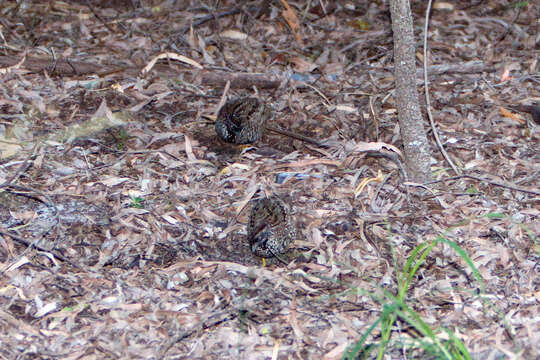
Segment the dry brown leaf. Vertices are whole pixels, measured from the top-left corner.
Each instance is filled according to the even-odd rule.
[[[302,342],[304,338],[304,332],[301,328],[298,322],[297,317],[297,315],[295,303],[294,299],[291,305],[291,306],[288,320],[293,330],[295,336],[298,342]]]
[[[25,62],[26,58],[26,52],[25,50],[20,61],[17,63],[11,66],[4,68],[0,68],[0,74],[3,75],[4,75],[12,71],[12,70],[20,68],[21,65]]]
[[[301,73],[307,73],[311,72],[316,69],[318,65],[301,57],[295,56],[289,59],[289,60],[293,65],[293,69]]]
[[[349,344],[346,342],[338,345],[333,349],[325,354],[324,353],[323,359],[326,360],[336,360],[341,359],[343,354],[347,348]]]
[[[321,165],[319,164],[326,165],[341,166],[341,161],[324,159],[312,159],[308,160],[303,160],[291,163],[285,164],[279,164],[278,167],[285,167],[294,168],[310,166],[315,165]]]
[[[365,152],[370,151],[381,151],[385,149],[392,151],[396,153],[401,157],[403,157],[402,152],[398,148],[393,145],[381,142],[357,142],[356,144],[355,142],[351,148],[349,144],[349,151]]]
[[[0,42],[13,53],[0,55],[1,64],[16,64],[19,40],[37,36],[41,41],[32,51],[48,53],[38,72],[24,72],[29,59],[1,79],[0,112],[0,137],[29,140],[85,125],[104,99],[108,105],[97,117],[105,122],[101,132],[80,131],[75,134],[93,134],[67,144],[61,135],[43,143],[40,156],[17,174],[28,152],[17,151],[10,162],[0,162],[0,179],[18,175],[11,185],[33,187],[50,199],[36,193],[14,194],[14,189],[0,189],[0,228],[33,242],[43,230],[36,226],[55,215],[48,202],[58,207],[58,223],[38,240],[40,245],[54,248],[81,268],[56,260],[53,252],[30,250],[5,234],[0,237],[1,268],[26,255],[29,259],[0,276],[0,310],[2,353],[5,358],[20,358],[29,349],[36,353],[59,349],[69,357],[170,358],[183,354],[202,359],[337,358],[380,318],[381,287],[395,293],[397,271],[404,266],[414,247],[442,236],[458,244],[481,269],[489,307],[479,296],[473,274],[454,248],[441,243],[434,247],[419,279],[413,279],[407,300],[427,324],[446,323],[478,358],[500,357],[537,359],[540,322],[529,314],[540,314],[540,293],[534,288],[537,263],[540,206],[533,195],[466,178],[452,178],[435,146],[432,150],[433,170],[437,191],[417,199],[421,206],[408,207],[400,176],[387,177],[383,186],[366,186],[356,202],[351,192],[362,180],[376,177],[387,161],[363,161],[363,151],[396,152],[387,146],[368,143],[378,140],[401,149],[400,129],[397,123],[391,60],[391,34],[387,31],[363,33],[363,28],[391,29],[384,3],[314,1],[306,8],[285,0],[275,20],[275,7],[262,7],[259,14],[232,6],[234,14],[161,2],[149,17],[136,15],[129,21],[116,22],[120,9],[106,4],[93,8],[109,28],[88,7],[77,2],[53,2],[54,12],[38,6],[3,13]],[[478,6],[460,12],[443,2],[444,11],[434,11],[433,28],[459,28],[460,32],[442,31],[429,41],[433,50],[428,60],[466,70],[465,58],[482,57],[492,60],[476,73],[443,74],[431,84],[438,111],[437,123],[449,154],[465,163],[471,172],[529,188],[537,188],[539,132],[505,117],[492,103],[531,104],[539,101],[534,76],[539,61],[528,51],[535,48],[535,34],[525,26],[515,47],[516,36],[501,36],[515,20],[512,11],[488,17]],[[326,140],[326,151],[284,140],[276,135],[263,136],[256,150],[240,154],[234,147],[215,142],[215,129],[201,120],[203,113],[212,113],[225,98],[253,93],[274,107],[276,126]],[[299,229],[294,251],[304,253],[286,265],[276,262],[264,268],[245,242],[246,211],[236,215],[255,190],[283,195],[290,203]],[[197,65],[151,67],[152,76],[136,77],[160,44],[176,45],[190,60],[224,66],[231,72],[259,73],[263,82],[211,85],[201,80]],[[68,58],[77,70],[79,60],[92,61],[104,68],[101,76],[57,76],[52,55]],[[277,75],[288,82],[287,66],[293,68],[292,56],[300,58],[291,92],[262,87]],[[213,39],[217,24],[219,31],[249,26],[249,37],[235,30]],[[402,348],[389,345],[383,358],[400,359]],[[492,73],[493,67],[506,69],[504,86],[489,88],[504,72]],[[535,23],[533,11],[520,11],[519,23]],[[310,22],[308,46],[298,45],[304,35],[303,18]],[[75,29],[78,40],[57,46],[58,38],[68,35]],[[30,28],[11,26],[33,17],[43,19]],[[84,200],[100,208],[96,216],[87,206],[70,204]],[[116,128],[107,127],[118,115],[126,125]],[[22,226],[19,214],[39,214]],[[129,196],[140,197],[142,209],[135,209]],[[55,301],[56,309],[36,320],[32,315],[46,313]],[[111,219],[106,225],[94,224],[95,219]],[[218,324],[212,320],[225,310],[226,314]],[[70,222],[73,217],[87,219],[84,224]],[[123,72],[106,73],[118,65]],[[493,6],[504,5],[504,0],[493,0]],[[440,341],[450,338],[439,331]],[[252,57],[257,50],[263,60]],[[381,337],[377,327],[372,336]]]
[[[299,33],[300,29],[300,24],[298,19],[294,11],[287,2],[286,0],[281,0],[281,2],[285,8],[285,9],[286,10],[282,11],[282,15],[285,20],[293,32],[298,43],[298,44],[303,45],[303,41]]]
[[[446,10],[450,11],[454,10],[455,7],[454,4],[448,2],[438,1],[433,4],[433,9],[436,10]]]
[[[247,34],[236,30],[229,30],[231,29],[221,32],[220,35],[222,37],[227,38],[235,40],[246,40],[248,36]]]
[[[127,181],[132,180],[130,178],[113,176],[107,176],[100,180],[99,182],[105,185],[105,186],[112,187],[123,183]]]
[[[517,121],[521,124],[526,124],[526,121],[522,119],[517,115],[502,107],[499,108],[499,109],[502,116],[510,118]]]
[[[30,262],[28,258],[26,256],[22,256],[19,260],[14,263],[10,265],[9,265],[5,271],[7,272],[15,270]]]
[[[7,141],[0,139],[0,159],[7,159],[11,158],[21,152],[23,148],[21,145],[15,142],[11,141]]]
[[[185,134],[184,133],[185,145],[185,150],[187,157],[189,161],[193,162],[197,160],[193,152],[192,145],[192,143],[190,137]]]
[[[204,69],[202,65],[192,59],[182,55],[170,52],[166,52],[168,53],[163,53],[158,55],[151,60],[141,71],[144,74],[148,73],[154,66],[158,60],[163,59],[168,59],[177,60],[184,63],[191,65],[199,69]]]

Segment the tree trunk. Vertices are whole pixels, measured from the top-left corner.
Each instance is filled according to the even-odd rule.
[[[390,6],[394,44],[394,74],[396,86],[395,100],[397,104],[401,135],[404,145],[405,163],[411,180],[417,182],[426,182],[431,179],[430,164],[430,152],[416,88],[415,46],[412,17],[409,0],[390,0]]]

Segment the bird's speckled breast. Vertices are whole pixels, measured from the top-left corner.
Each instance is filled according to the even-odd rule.
[[[296,232],[291,220],[289,207],[278,197],[274,195],[270,197],[257,200],[252,207],[248,224],[248,237],[252,252],[261,257],[272,257],[284,253],[293,242],[296,236]]]

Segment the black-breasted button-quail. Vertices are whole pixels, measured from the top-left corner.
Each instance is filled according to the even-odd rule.
[[[266,129],[280,134],[319,146],[323,146],[320,142],[314,139],[296,133],[281,129],[276,128],[269,124],[272,117],[272,109],[262,101],[253,97],[243,97],[227,101],[219,110],[215,124],[215,128],[216,132],[220,138],[227,142],[237,144],[250,144],[259,140]]]
[[[250,97],[246,98],[239,98],[231,100],[224,104],[219,111],[217,117],[215,124],[215,129],[220,138],[227,142],[238,144],[246,144],[253,143],[259,140],[265,129],[265,123],[269,120],[271,113],[270,108],[256,98]]]
[[[296,237],[296,230],[291,218],[289,205],[275,195],[254,201],[249,218],[247,229],[249,243],[254,254],[264,258],[279,257],[279,255],[286,252],[288,248],[294,241]]]

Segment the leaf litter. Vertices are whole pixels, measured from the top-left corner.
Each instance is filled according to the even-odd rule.
[[[441,7],[433,13],[429,65],[462,64],[460,72],[434,72],[430,78],[435,119],[447,150],[472,177],[454,177],[434,147],[432,196],[409,199],[399,167],[387,158],[368,156],[369,150],[398,153],[401,146],[393,96],[392,47],[388,10],[382,2],[248,2],[241,8],[232,0],[209,12],[196,1],[156,3],[154,8],[125,8],[123,1],[26,3],[7,1],[1,28],[6,50],[1,57],[0,190],[0,339],[3,358],[287,358],[339,359],[380,317],[384,307],[379,300],[385,292],[397,293],[397,276],[416,246],[443,236],[465,250],[485,282],[484,292],[464,260],[446,243],[439,243],[423,262],[405,300],[425,322],[447,337],[440,327],[451,329],[475,358],[537,358],[540,353],[540,272],[538,184],[540,132],[525,113],[515,113],[510,105],[538,102],[538,64],[532,2],[521,13],[498,0],[481,6],[462,2]],[[322,149],[270,133],[246,152],[218,141],[211,122],[227,85],[229,95],[256,95],[275,106],[277,126],[325,141],[328,147]],[[271,262],[265,267],[250,253],[245,227],[252,198],[275,192],[291,204],[299,235],[286,265]],[[417,337],[405,323],[396,323],[387,358],[429,358],[420,349],[406,346]],[[412,4],[416,25],[423,23],[424,5]],[[377,344],[382,330],[376,327],[367,342]],[[38,47],[29,49],[31,34],[41,34]],[[40,150],[22,166],[37,142]],[[56,52],[57,67],[52,54],[42,54],[45,47]],[[33,30],[20,25],[34,18]],[[238,76],[229,85],[223,74]]]

